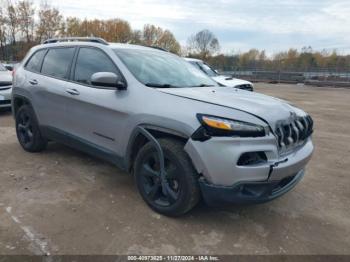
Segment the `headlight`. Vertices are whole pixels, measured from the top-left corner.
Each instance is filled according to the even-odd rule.
[[[198,114],[197,117],[200,122],[203,126],[198,130],[197,130],[193,136],[195,138],[198,140],[206,140],[212,136],[228,136],[249,137],[262,137],[266,135],[269,129],[266,129],[262,126],[249,123],[241,121],[214,116]],[[206,137],[206,139],[202,138]]]

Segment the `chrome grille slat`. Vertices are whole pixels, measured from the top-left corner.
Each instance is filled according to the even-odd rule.
[[[296,138],[295,140],[296,144],[299,140],[299,131],[296,125],[296,122],[292,122],[292,127],[295,133]]]

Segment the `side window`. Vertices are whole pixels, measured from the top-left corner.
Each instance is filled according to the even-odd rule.
[[[73,47],[69,48],[56,48],[50,49],[44,59],[41,72],[44,74],[60,78],[66,78],[68,69],[71,63],[74,53],[75,49],[76,48]]]
[[[41,62],[44,55],[45,55],[46,49],[42,49],[42,50],[37,51],[30,59],[27,63],[25,67],[26,68],[29,70],[36,72],[40,72]]]
[[[110,72],[118,74],[116,67],[106,54],[99,50],[94,48],[80,48],[76,64],[74,76],[74,81],[82,83],[91,85],[91,80],[90,82],[91,77],[94,73],[101,72]]]

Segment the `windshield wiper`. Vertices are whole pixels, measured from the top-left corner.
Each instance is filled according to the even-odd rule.
[[[190,86],[193,87],[213,87],[216,85],[204,84],[199,84],[201,85]]]
[[[144,84],[149,87],[162,88],[178,88],[178,86],[174,86],[170,84],[165,84],[149,83]]]

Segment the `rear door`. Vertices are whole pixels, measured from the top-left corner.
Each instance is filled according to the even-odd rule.
[[[100,149],[107,149],[114,153],[118,154],[118,139],[123,131],[123,127],[127,114],[123,105],[126,100],[128,95],[128,91],[119,91],[114,88],[105,88],[92,85],[90,81],[92,74],[99,72],[112,72],[122,77],[120,72],[114,63],[106,53],[99,48],[91,47],[80,47],[76,57],[75,65],[72,70],[71,81],[67,84],[66,89],[71,92],[68,96],[66,103],[66,107],[68,120],[66,128],[68,132],[85,142]]]
[[[66,83],[76,48],[74,47],[61,47],[57,48],[52,48],[48,49],[43,59],[40,71],[40,74],[35,74],[28,78],[28,82],[36,92],[32,92],[34,104],[36,108],[36,112],[39,116],[40,124],[43,126],[60,130],[64,129],[66,118],[65,107],[66,87]]]
[[[40,73],[43,59],[48,49],[44,48],[37,51],[31,56],[24,66],[23,74],[17,74],[16,75],[16,82],[18,86],[23,86],[23,90],[28,90],[28,94],[31,94],[31,97],[28,97],[33,101],[32,105],[40,123],[43,117],[43,110],[41,105],[40,100],[38,102],[37,95],[42,91],[42,87],[38,80],[40,77]],[[22,79],[21,75],[25,75]]]

